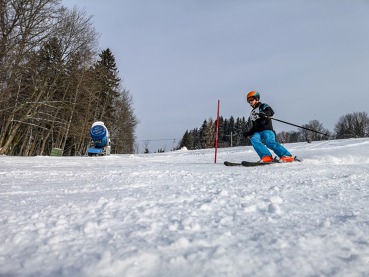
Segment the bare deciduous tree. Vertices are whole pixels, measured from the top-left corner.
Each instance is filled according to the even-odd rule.
[[[135,138],[134,131],[138,121],[135,116],[133,110],[133,101],[127,90],[123,90],[119,98],[115,102],[115,109],[114,120],[112,123],[113,127],[111,131],[112,139],[112,149],[113,153],[134,153],[134,144]],[[147,145],[145,148],[149,147]]]
[[[58,1],[50,0],[17,0],[3,1],[0,1],[0,29],[1,33],[0,42],[0,121],[1,128],[0,141],[1,148],[0,154],[4,154],[12,144],[17,141],[16,137],[19,129],[28,116],[33,116],[34,114],[32,107],[34,101],[39,101],[42,94],[41,90],[36,86],[27,93],[32,97],[25,97],[26,91],[30,89],[24,83],[26,77],[24,73],[27,64],[33,52],[40,48],[40,46],[48,37],[51,31],[50,24],[53,24],[54,18],[58,16],[60,10],[58,5]]]
[[[317,120],[313,120],[309,122],[309,123],[302,126],[303,127],[307,128],[315,131],[311,131],[304,129],[300,128],[300,136],[303,140],[308,141],[316,141],[325,140],[327,136],[322,135],[321,133],[325,134],[329,134],[330,133],[329,130],[328,130],[324,128],[322,123],[321,123]],[[318,132],[313,132],[316,131]]]
[[[369,135],[369,120],[368,116],[366,112],[354,112],[340,117],[340,118],[335,126],[336,137],[339,138],[351,138],[368,137]]]

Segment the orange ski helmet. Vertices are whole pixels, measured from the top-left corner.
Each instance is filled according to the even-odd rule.
[[[258,102],[260,99],[260,94],[256,91],[252,91],[248,93],[246,99],[247,100],[252,97],[254,97]]]

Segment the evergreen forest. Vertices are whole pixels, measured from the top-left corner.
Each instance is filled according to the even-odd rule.
[[[369,137],[369,118],[366,112],[355,112],[341,116],[336,124],[333,132],[329,131],[317,120],[311,120],[309,123],[302,125],[294,131],[282,131],[276,133],[276,140],[282,143],[307,142],[317,141],[331,139],[339,139],[352,138]],[[218,148],[250,145],[249,138],[245,138],[245,132],[251,128],[251,123],[243,117],[239,118],[230,117],[229,119],[225,119],[221,116],[219,117],[218,138]],[[197,149],[211,148],[215,147],[216,134],[217,128],[217,122],[212,119],[204,120],[200,128],[195,128],[191,130],[186,130],[179,144],[177,150],[185,147],[190,150]]]

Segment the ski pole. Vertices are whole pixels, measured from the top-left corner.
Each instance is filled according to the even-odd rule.
[[[321,134],[325,136],[330,136],[327,134],[325,134],[321,132],[314,130],[304,127],[294,124],[284,121],[274,118],[270,118],[272,119],[276,121],[277,121],[290,125],[303,129],[317,133]]]

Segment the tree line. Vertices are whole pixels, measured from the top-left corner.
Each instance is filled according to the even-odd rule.
[[[299,128],[295,131],[283,131],[276,134],[276,140],[282,143],[307,142],[331,139],[339,139],[354,138],[369,137],[369,118],[366,112],[354,112],[340,117],[334,128],[334,132],[329,131],[317,120],[312,120],[308,123],[300,126],[305,128]],[[218,141],[218,147],[245,146],[250,144],[249,138],[244,137],[245,132],[251,128],[251,122],[245,119],[245,117],[235,119],[232,115],[229,119],[219,118]],[[190,150],[196,149],[213,148],[215,143],[216,129],[217,122],[212,119],[204,120],[201,127],[190,130],[186,130],[178,146],[178,149],[185,147]],[[310,129],[318,132],[313,132],[305,129]],[[327,136],[320,134],[327,134]]]
[[[61,148],[65,155],[84,155],[90,142],[90,127],[94,121],[104,121],[110,133],[112,144],[112,153],[132,153],[134,149],[134,131],[138,122],[134,114],[132,97],[122,84],[113,54],[110,49],[97,51],[98,35],[92,25],[91,17],[76,8],[70,10],[60,4],[60,0],[0,0],[0,154],[13,155],[48,155],[53,148]]]

